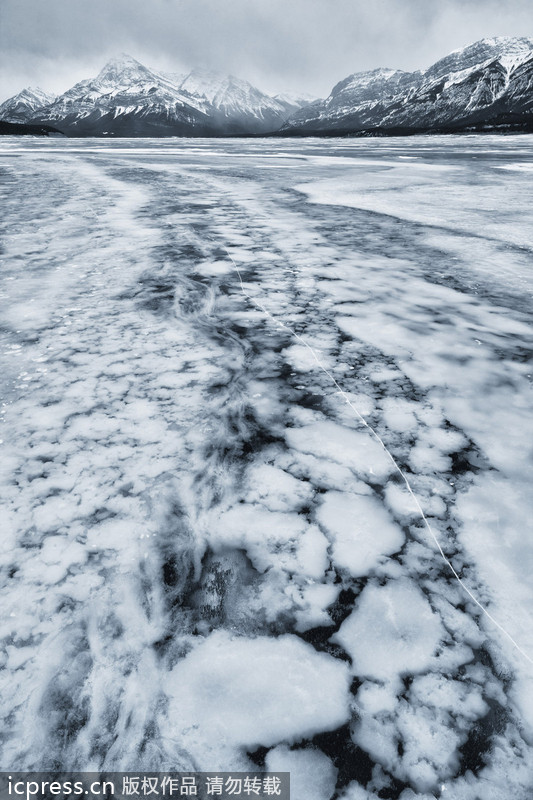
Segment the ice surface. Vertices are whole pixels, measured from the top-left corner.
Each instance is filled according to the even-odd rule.
[[[265,764],[289,764],[304,796],[327,796],[334,779],[343,798],[530,800],[533,783],[531,663],[532,468],[530,183],[531,137],[465,137],[374,140],[249,141],[3,140],[0,153],[3,180],[1,378],[2,611],[0,689],[5,716],[0,762],[4,769],[98,769],[261,768]],[[392,459],[356,414],[354,407],[380,436],[417,497],[434,534],[465,585],[514,640],[493,624],[460,585],[441,555]],[[324,370],[290,328],[315,350]]]
[[[231,509],[220,516],[219,523],[209,537],[210,544],[216,552],[222,548],[241,548],[245,550],[256,569],[262,572],[274,566],[292,571],[297,570],[308,577],[319,579],[325,572],[327,565],[327,540],[317,527],[308,525],[302,517],[296,514],[285,514],[277,512],[269,512],[257,506],[242,504]]]

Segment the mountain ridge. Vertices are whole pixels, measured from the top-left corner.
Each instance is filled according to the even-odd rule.
[[[383,131],[392,130],[450,130],[487,125],[531,125],[533,86],[533,39],[526,37],[496,37],[481,40],[449,54],[426,69],[409,73],[400,70],[382,69],[352,74],[334,86],[329,96],[321,101],[298,111],[283,124],[281,131],[298,133]]]
[[[533,37],[493,37],[480,40],[450,53],[425,69],[411,72],[384,67],[352,74],[336,83],[326,99],[284,94],[268,95],[242,79],[205,70],[193,70],[187,73],[162,73],[149,68],[125,53],[109,60],[94,78],[81,81],[56,98],[38,89],[26,89],[0,105],[0,118],[7,122],[53,126],[69,136],[145,136],[304,135],[383,134],[418,132],[497,129],[533,130]]]
[[[216,135],[266,132],[281,126],[287,117],[299,107],[299,102],[267,95],[245,80],[202,70],[194,70],[185,74],[168,74],[152,70],[127,54],[122,54],[109,60],[94,78],[82,80],[62,94],[40,104],[22,92],[0,105],[0,117],[9,122],[33,123],[53,125],[71,136],[123,135],[128,136],[195,135]],[[10,118],[16,109],[17,119]]]

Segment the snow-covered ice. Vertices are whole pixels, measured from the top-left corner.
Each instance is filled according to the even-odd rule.
[[[532,455],[533,429],[531,346],[531,136],[465,136],[369,140],[22,140],[4,137],[0,145],[3,197],[0,360],[1,385],[2,609],[2,769],[290,770],[294,800],[429,800],[446,796],[458,800],[529,800],[533,791]]]

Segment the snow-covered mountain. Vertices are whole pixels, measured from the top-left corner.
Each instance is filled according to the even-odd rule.
[[[129,56],[123,55],[109,61],[95,78],[79,82],[52,103],[43,106],[31,115],[31,121],[38,120],[56,126],[69,135],[145,135],[186,134],[194,127],[207,131],[210,121],[201,108],[201,104],[182,94],[174,83],[165,76],[144,66]]]
[[[324,101],[307,96],[283,95],[269,96],[244,80],[203,70],[197,70],[184,74],[166,74],[149,69],[125,54],[109,61],[95,78],[80,82],[56,99],[37,89],[27,89],[0,105],[0,120],[53,126],[66,134],[75,136],[108,135],[136,136],[253,134],[279,131],[282,135],[368,131],[377,130],[385,133],[419,130],[444,130],[483,129],[514,127],[533,130],[533,38],[497,37],[483,40],[451,53],[425,70],[410,72],[383,68],[351,75],[339,82]]]
[[[20,98],[17,102],[17,121],[52,124],[69,135],[121,135],[125,136],[198,135],[218,135],[228,133],[254,133],[276,130],[292,112],[300,107],[301,103],[272,97],[260,91],[244,80],[205,71],[195,71],[186,75],[164,74],[147,68],[131,57],[124,54],[109,61],[95,78],[82,81],[57,98],[32,99],[26,103]],[[12,98],[0,106],[0,118],[12,120],[11,108],[16,98]]]
[[[329,97],[298,110],[283,126],[284,131],[303,132],[422,129],[461,129],[469,126],[482,127],[513,125],[532,125],[533,118],[533,38],[498,37],[479,41],[465,48],[453,52],[424,71],[409,73],[398,70],[382,69],[350,75],[334,87]]]
[[[272,97],[262,92],[246,81],[232,76],[226,76],[204,70],[195,70],[182,77],[178,85],[180,91],[196,101],[203,100],[202,110],[216,121],[218,127],[233,129],[237,128],[237,132],[254,131],[270,131],[274,130],[292,113],[313,99],[303,97],[291,98],[280,95]],[[168,76],[175,79],[180,76]]]
[[[39,88],[31,88],[29,87],[4,102],[0,107],[0,117],[3,121],[16,123],[23,122],[27,122],[35,114],[36,110],[53,102],[56,97],[52,94],[48,93]]]

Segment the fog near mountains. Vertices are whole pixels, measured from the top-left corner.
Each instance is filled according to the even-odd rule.
[[[154,0],[149,4],[133,0],[95,0],[90,4],[75,0],[3,0],[0,16],[0,49],[2,61],[0,99],[4,99],[31,84],[58,93],[90,74],[95,74],[106,59],[122,50],[160,70],[181,71],[203,67],[244,77],[265,91],[274,93],[288,89],[326,96],[340,76],[381,66],[411,70],[425,67],[452,50],[484,36],[503,35],[518,36],[533,33],[533,8],[527,0],[508,0],[502,3],[484,0],[443,0],[439,3],[416,0],[375,0],[371,4],[358,0],[296,0],[288,4],[280,0],[237,0],[225,5],[216,0]]]

